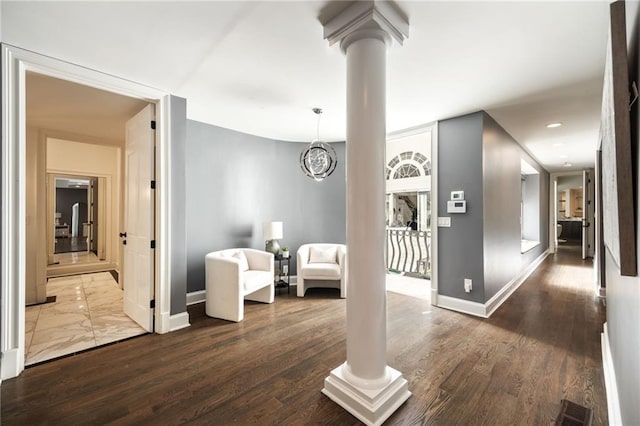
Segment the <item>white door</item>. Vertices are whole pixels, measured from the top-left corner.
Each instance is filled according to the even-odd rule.
[[[126,123],[125,172],[125,204],[124,233],[121,233],[124,252],[123,278],[124,296],[124,312],[148,331],[153,331],[153,309],[151,305],[154,295],[154,251],[151,247],[151,243],[154,238],[154,195],[150,182],[155,179],[154,163],[155,132],[150,125],[155,118],[154,105],[149,105]]]

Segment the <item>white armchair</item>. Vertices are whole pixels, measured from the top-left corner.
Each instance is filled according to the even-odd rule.
[[[324,243],[318,243],[314,244],[307,244],[300,246],[297,252],[297,297],[304,297],[305,292],[309,288],[321,287],[326,288],[340,288],[340,298],[345,298],[347,293],[346,272],[346,246],[342,244]]]
[[[274,303],[274,258],[273,254],[258,250],[245,248],[243,249],[231,249],[213,252],[206,255],[205,260],[206,282],[206,315],[236,322],[242,321],[244,316],[244,299],[248,300],[266,303]]]

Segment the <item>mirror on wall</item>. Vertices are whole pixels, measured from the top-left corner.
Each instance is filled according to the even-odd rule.
[[[48,178],[49,184],[48,199],[50,228],[48,245],[49,249],[48,264],[53,265],[63,264],[69,260],[76,264],[80,258],[83,263],[89,263],[105,259],[104,240],[104,204],[105,178],[99,177],[56,174],[49,174]]]

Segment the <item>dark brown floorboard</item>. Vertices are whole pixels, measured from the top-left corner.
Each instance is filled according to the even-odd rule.
[[[345,361],[345,303],[334,290],[313,289],[303,299],[281,293],[272,305],[246,302],[244,321],[236,324],[206,317],[203,303],[189,308],[191,327],[165,335],[148,335],[29,368],[19,378],[3,381],[1,388],[1,424],[164,424],[357,425],[358,421],[319,392],[330,370]],[[576,250],[565,246],[560,254],[550,257],[490,319],[481,319],[429,306],[425,301],[388,292],[388,364],[404,373],[413,395],[386,423],[392,425],[518,425],[549,425],[557,417],[563,398],[594,409],[594,424],[607,424],[606,403],[599,338],[605,318],[604,304],[593,296],[591,263],[580,260]]]

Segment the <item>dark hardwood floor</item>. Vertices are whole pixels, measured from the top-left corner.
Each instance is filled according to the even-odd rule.
[[[246,302],[244,322],[231,323],[204,316],[204,303],[189,308],[192,327],[166,335],[147,335],[27,369],[20,377],[1,383],[1,420],[3,424],[164,424],[356,425],[360,422],[319,392],[329,371],[345,360],[345,303],[334,290],[311,289],[306,298],[297,298],[293,288],[290,295],[280,294],[273,305]],[[606,400],[599,338],[606,315],[603,303],[594,297],[591,265],[580,260],[575,249],[564,247],[561,253],[549,258],[490,319],[481,319],[433,307],[424,301],[388,292],[388,364],[403,372],[413,396],[385,423],[391,425],[431,424],[548,425],[557,417],[563,397],[594,409],[594,424],[607,424]]]

